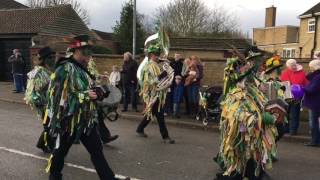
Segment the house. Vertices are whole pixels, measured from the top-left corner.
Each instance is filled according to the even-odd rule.
[[[9,8],[0,10],[0,55],[0,80],[11,80],[11,66],[7,61],[8,57],[12,54],[12,50],[17,48],[22,50],[22,54],[25,59],[27,66],[27,70],[31,68],[31,62],[30,58],[32,53],[37,53],[37,48],[49,45],[49,46],[55,43],[63,41],[63,38],[72,34],[90,34],[90,30],[70,5],[63,5],[59,6],[42,8],[27,8],[9,9]],[[15,1],[11,1],[10,7],[14,4]],[[30,50],[31,47],[38,47],[32,49]]]
[[[320,44],[318,43],[320,39],[319,29],[320,3],[319,3],[308,10],[304,13],[299,16],[300,22],[300,26],[293,26],[289,25],[283,26],[275,26],[276,16],[276,7],[273,6],[266,9],[265,27],[261,28],[253,28],[253,40],[256,45],[261,49],[280,55],[285,58],[294,58],[311,59],[320,53]]]
[[[266,8],[265,27],[261,28],[253,28],[253,38],[254,44],[258,46],[260,49],[280,55],[286,58],[290,58],[299,57],[299,26],[284,25],[286,26],[275,26],[276,20],[276,7],[272,6],[273,7]]]
[[[96,41],[97,39],[96,44],[107,48],[111,50],[112,52],[112,54],[118,54],[120,46],[119,47],[119,42],[117,42],[114,38],[114,37],[113,33],[110,33],[97,30],[93,29],[91,30],[91,34],[95,37]]]
[[[301,51],[301,56],[304,57],[312,58],[320,52],[320,43],[319,45],[320,37],[319,21],[320,11],[320,3],[317,4],[299,16],[300,20],[299,45],[299,47]]]

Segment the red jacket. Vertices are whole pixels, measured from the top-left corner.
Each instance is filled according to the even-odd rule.
[[[289,70],[291,69],[287,69],[285,70],[281,73],[280,80],[283,81],[288,81],[292,84],[297,84],[303,86],[301,87],[305,87],[308,83],[308,81],[305,74],[303,70],[295,71]]]

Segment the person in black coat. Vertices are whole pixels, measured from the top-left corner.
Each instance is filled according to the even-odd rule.
[[[131,103],[132,107],[132,109],[138,112],[137,105],[137,75],[136,77],[138,67],[138,63],[134,60],[133,61],[132,55],[130,52],[126,52],[125,54],[124,52],[124,62],[122,68],[122,77],[124,101],[123,102],[123,108],[122,112],[126,112],[128,109],[128,104]]]

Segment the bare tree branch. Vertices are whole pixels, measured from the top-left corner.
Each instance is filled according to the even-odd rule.
[[[208,8],[201,0],[174,0],[165,7],[161,7],[157,9],[156,19],[161,22],[164,26],[176,35],[184,37],[187,36],[193,36],[197,35],[201,36],[206,35],[217,35],[234,36],[238,37],[242,35],[241,31],[239,30],[237,20],[235,16],[230,13],[222,7],[217,6],[212,9]]]

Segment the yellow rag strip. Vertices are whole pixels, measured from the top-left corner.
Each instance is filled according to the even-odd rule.
[[[53,155],[50,155],[46,169],[45,168],[46,173],[49,173],[51,168],[52,161]]]
[[[46,109],[45,114],[43,120],[43,124],[47,124],[48,113],[48,109]]]

